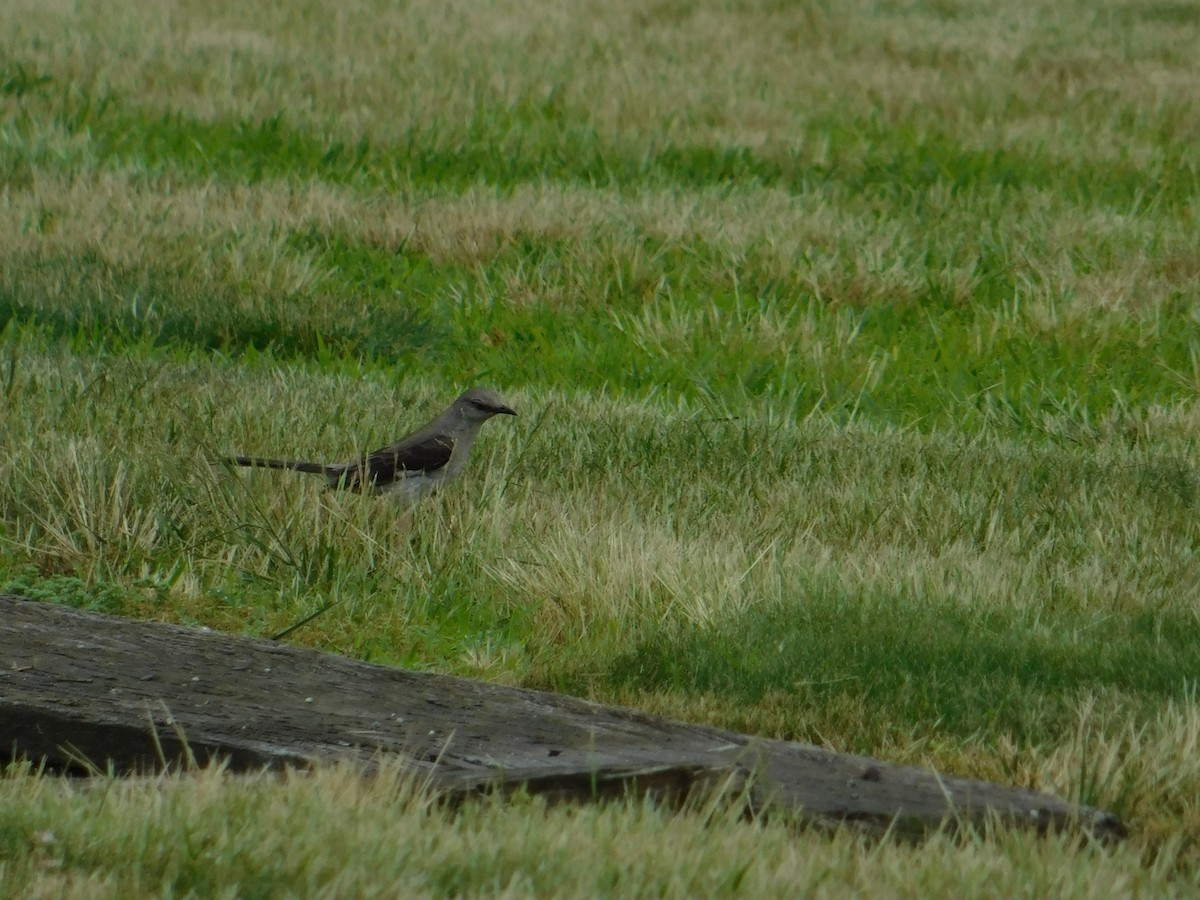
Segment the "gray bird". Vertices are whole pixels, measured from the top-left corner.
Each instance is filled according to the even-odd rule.
[[[497,414],[517,416],[516,412],[493,390],[477,387],[464,392],[437,418],[391,445],[372,452],[356,462],[332,464],[243,456],[226,457],[226,461],[235,465],[290,470],[326,476],[329,489],[367,490],[376,494],[398,494],[406,501],[414,502],[458,475],[463,468],[482,424]]]

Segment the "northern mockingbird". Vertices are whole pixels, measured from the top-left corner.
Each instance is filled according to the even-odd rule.
[[[496,414],[517,415],[495,391],[483,388],[472,388],[461,395],[437,418],[393,444],[375,451],[355,462],[332,464],[243,456],[228,457],[225,461],[241,466],[262,467],[325,475],[329,489],[368,490],[376,494],[396,494],[413,503],[458,475],[464,466],[481,425]]]

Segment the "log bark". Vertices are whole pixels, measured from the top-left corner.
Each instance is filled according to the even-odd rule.
[[[935,827],[1000,819],[1045,830],[1079,827],[1102,839],[1122,838],[1126,829],[1117,817],[1103,810],[1074,806],[1047,794],[952,776],[806,745],[673,721],[565,696],[383,666],[263,640],[178,626],[119,618],[0,595],[0,757],[37,760],[62,771],[144,772],[222,759],[233,771],[347,759],[370,771],[383,756],[397,757],[439,791],[456,798],[483,791],[523,788],[556,799],[585,800],[635,791],[675,799],[723,785],[755,809],[789,809],[811,824],[919,833]]]

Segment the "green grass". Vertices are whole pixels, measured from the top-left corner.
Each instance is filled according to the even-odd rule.
[[[616,247],[588,248],[585,240],[548,244],[519,239],[482,266],[439,265],[425,255],[306,234],[289,236],[287,248],[306,253],[323,276],[314,290],[248,295],[232,283],[195,283],[162,264],[114,265],[89,253],[73,258],[14,257],[0,285],[0,321],[120,351],[131,344],[238,354],[260,349],[287,361],[347,357],[404,365],[438,364],[446,371],[504,372],[513,384],[534,385],[560,380],[583,390],[615,389],[637,396],[648,384],[677,394],[715,398],[733,409],[760,398],[802,417],[819,408],[838,416],[929,428],[953,424],[966,430],[1003,425],[1023,433],[1043,427],[1047,417],[1073,421],[1080,430],[1115,410],[1181,402],[1195,395],[1200,344],[1188,305],[1181,296],[1151,321],[1126,316],[1119,322],[1066,320],[1055,327],[1036,327],[1014,299],[990,306],[987,295],[1004,293],[976,263],[979,303],[963,306],[934,284],[899,304],[832,308],[798,285],[730,286],[706,269],[700,248],[665,248],[643,240],[632,251],[647,260],[636,273],[624,273]],[[614,301],[588,304],[566,316],[552,299],[513,305],[486,295],[487,286],[515,281],[532,267],[552,297],[584,290],[588,279]],[[661,285],[635,308],[624,295],[628,285]],[[600,272],[588,249],[604,255]],[[820,346],[826,358],[803,352]]]
[[[452,815],[433,806],[412,783],[389,772],[370,782],[335,769],[312,777],[223,779],[213,774],[126,784],[113,780],[85,788],[17,775],[0,782],[0,858],[18,861],[0,869],[0,883],[18,890],[35,888],[67,897],[107,897],[151,893],[203,896],[353,895],[458,896],[465,894],[664,897],[777,895],[806,882],[817,898],[885,888],[892,897],[922,897],[932,890],[999,896],[1028,889],[1049,890],[1060,885],[1055,860],[1068,854],[1086,861],[1069,885],[1074,895],[1090,897],[1159,889],[1153,865],[1142,870],[1130,852],[1080,851],[1065,839],[1001,833],[990,841],[937,838],[917,849],[899,842],[873,846],[848,834],[835,842],[813,837],[827,848],[816,874],[806,839],[784,823],[748,828],[721,806],[702,806],[675,817],[645,805],[548,809],[535,801],[481,802]],[[131,847],[137,848],[138,865],[123,865]]]
[[[986,200],[1000,191],[1051,190],[1063,199],[1087,207],[1125,209],[1134,204],[1178,213],[1191,206],[1199,178],[1194,151],[1178,145],[1151,170],[1128,161],[1116,165],[1056,159],[1041,146],[993,149],[963,146],[954,134],[928,127],[822,113],[806,120],[807,139],[823,148],[818,159],[798,147],[754,148],[681,143],[664,133],[633,140],[610,139],[587,122],[587,108],[565,108],[551,88],[545,99],[527,96],[501,104],[478,104],[467,121],[453,125],[437,122],[415,127],[394,144],[375,146],[365,135],[349,143],[336,135],[318,136],[289,124],[284,110],[252,118],[213,121],[138,109],[120,95],[93,96],[85,85],[56,83],[52,76],[30,76],[19,63],[8,71],[13,93],[31,92],[44,96],[64,137],[87,136],[91,164],[101,168],[144,167],[149,173],[176,172],[195,179],[218,179],[251,184],[275,179],[323,182],[376,191],[442,192],[484,184],[506,190],[519,183],[548,181],[597,188],[680,188],[696,190],[740,183],[802,195],[816,191],[858,196],[879,207],[907,207],[933,189],[943,189],[957,199]],[[33,172],[32,160],[18,149],[8,163],[15,175]]]
[[[365,659],[567,691],[670,715],[1026,785],[1115,809],[1134,824],[1131,848],[1106,857],[1014,836],[905,849],[619,806],[560,814],[496,803],[445,816],[410,798],[374,812],[352,845],[324,855],[365,790],[344,772],[289,783],[200,779],[80,790],[22,776],[0,780],[0,876],[18,893],[384,893],[403,880],[427,893],[778,894],[781,878],[818,896],[861,890],[889,894],[1181,892],[1198,877],[1200,770],[1197,397],[1200,392],[1200,92],[1194,62],[1200,18],[1191,4],[914,2],[633,4],[588,8],[557,3],[297,5],[269,12],[211,0],[163,13],[152,4],[53,3],[24,6],[0,41],[0,587],[51,602],[267,637],[329,605],[288,640]],[[409,528],[386,502],[329,496],[300,475],[231,472],[209,462],[230,451],[338,459],[388,443],[473,382],[498,385],[523,416],[488,426],[463,483],[421,507]],[[261,820],[297,804],[311,811],[288,850]],[[380,862],[378,847],[403,845],[407,828],[429,828],[424,851]],[[702,864],[652,850],[691,841]]]
[[[692,625],[676,636],[655,635],[613,661],[609,676],[616,684],[638,689],[710,694],[752,706],[778,690],[792,695],[800,709],[851,702],[881,711],[849,748],[866,754],[897,725],[925,723],[927,734],[963,740],[1002,733],[1022,743],[1065,741],[1074,733],[1080,696],[1120,695],[1126,705],[1147,714],[1168,698],[1186,699],[1197,685],[1180,674],[1198,670],[1195,617],[1147,612],[1128,617],[1030,612],[1023,617],[962,609],[960,605],[891,593],[880,596],[823,596],[817,587],[810,596],[773,608],[755,609],[710,629]]]

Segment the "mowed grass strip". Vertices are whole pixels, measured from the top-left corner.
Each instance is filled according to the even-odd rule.
[[[838,303],[861,277],[853,264],[832,256],[818,277],[810,270],[779,274],[779,260],[738,258],[739,249],[700,237],[665,239],[612,219],[597,229],[562,236],[522,234],[520,218],[497,227],[493,245],[474,262],[440,258],[403,237],[357,240],[307,229],[233,246],[217,235],[224,261],[203,269],[204,247],[171,250],[158,259],[111,259],[89,239],[11,255],[0,282],[0,321],[36,324],[52,335],[99,340],[115,350],[137,343],[241,353],[253,348],[296,360],[346,356],[461,372],[504,372],[509,383],[534,385],[559,381],[590,389],[615,388],[636,396],[652,384],[683,396],[708,397],[734,411],[760,399],[803,417],[816,408],[842,416],[931,428],[948,425],[969,430],[1005,423],[1019,433],[1045,430],[1047,419],[1075,418],[1075,430],[1087,434],[1106,415],[1193,399],[1200,381],[1194,365],[1200,346],[1183,289],[1144,311],[1085,311],[1059,288],[1033,289],[1027,301],[1016,281],[1006,261],[1017,248],[993,247],[995,257],[979,257],[969,273],[933,275],[923,285],[897,283],[894,303]],[[883,294],[897,276],[889,273],[872,291]]]
[[[968,201],[992,197],[999,191],[1053,192],[1060,201],[1090,207],[1125,209],[1133,205],[1175,215],[1192,207],[1198,176],[1194,157],[1185,146],[1167,143],[1155,167],[1140,162],[1051,157],[1045,147],[991,149],[964,146],[953,133],[881,121],[875,116],[849,122],[843,114],[806,121],[807,144],[765,147],[686,144],[668,136],[606,138],[587,122],[587,111],[528,99],[478,106],[460,134],[444,137],[437,122],[405,136],[405,142],[374,147],[366,136],[352,142],[312,133],[288,123],[284,110],[260,118],[203,120],[145,111],[116,96],[91,97],[79,84],[55,85],[52,75],[33,78],[46,112],[61,130],[64,142],[82,142],[86,162],[98,169],[127,169],[249,184],[275,180],[316,181],[384,192],[461,191],[479,184],[504,190],[523,183],[551,182],[592,187],[650,188],[667,186],[698,190],[718,185],[751,184],[802,195],[817,190],[837,196],[857,197],[879,208],[904,207],[936,187]],[[28,131],[31,110],[21,110],[6,161],[14,177],[33,171],[40,145]],[[8,71],[10,83],[30,77],[19,67]]]

